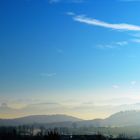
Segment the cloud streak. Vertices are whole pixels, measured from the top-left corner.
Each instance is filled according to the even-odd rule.
[[[129,24],[126,23],[114,24],[106,22],[93,18],[85,17],[87,16],[77,15],[79,16],[74,16],[73,19],[78,22],[83,23],[94,26],[98,26],[106,28],[108,28],[116,30],[127,31],[140,31],[140,26]]]
[[[119,85],[113,85],[111,86],[115,89],[118,89],[119,87]]]
[[[56,73],[41,73],[40,75],[44,77],[52,77],[56,75]]]
[[[137,38],[135,39],[130,40],[135,43],[140,43],[140,39]]]
[[[111,49],[122,47],[128,45],[128,41],[120,41],[116,42],[112,42],[108,44],[101,44],[97,45],[97,48],[104,49],[106,48]]]
[[[86,1],[84,0],[49,0],[50,5],[51,4],[58,3],[82,3]]]
[[[119,1],[126,2],[140,2],[140,0],[121,0]]]

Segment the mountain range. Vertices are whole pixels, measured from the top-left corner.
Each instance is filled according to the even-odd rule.
[[[134,111],[122,111],[114,114],[108,117],[109,118],[101,119],[85,120],[71,116],[65,115],[36,115],[24,117],[12,119],[0,119],[0,126],[11,126],[24,125],[41,124],[50,127],[72,127],[76,126],[77,127],[81,127],[85,126],[87,127],[91,126],[96,127],[118,127],[129,126],[133,126],[140,125],[140,111],[136,111],[132,110]]]

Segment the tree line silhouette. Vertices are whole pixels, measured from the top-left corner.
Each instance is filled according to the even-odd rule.
[[[28,126],[24,125],[23,126],[13,127],[0,127],[0,140],[130,140],[124,134],[120,134],[117,138],[113,138],[113,136],[105,136],[99,133],[98,134],[90,135],[68,135],[58,134],[60,133],[56,130],[58,129],[51,129],[47,130],[43,127],[38,128],[40,129],[36,129],[32,126]]]

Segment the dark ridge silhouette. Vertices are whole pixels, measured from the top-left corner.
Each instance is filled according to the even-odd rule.
[[[15,126],[28,124],[27,125],[37,124],[41,124],[46,127],[46,126],[51,128],[60,127],[73,127],[74,123],[76,124],[76,127],[82,127],[86,126],[87,127],[91,126],[98,127],[118,127],[130,126],[139,125],[140,127],[140,120],[139,122],[140,115],[140,111],[136,111],[132,110],[133,111],[123,111],[116,113],[105,119],[101,119],[85,120],[80,119],[72,116],[64,115],[37,115],[24,117],[20,118],[12,119],[0,119],[0,126]]]
[[[10,126],[8,125],[12,126],[21,125],[38,123],[53,123],[68,122],[74,122],[81,121],[83,120],[72,116],[65,115],[61,115],[57,114],[55,115],[35,115],[18,118],[12,119],[0,119],[0,126]]]

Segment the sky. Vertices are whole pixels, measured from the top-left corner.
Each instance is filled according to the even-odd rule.
[[[0,105],[0,118],[11,118],[35,114],[65,114],[79,117],[85,119],[104,118],[118,111],[136,109],[140,109],[140,54],[140,21],[139,14],[140,0],[0,0]]]

